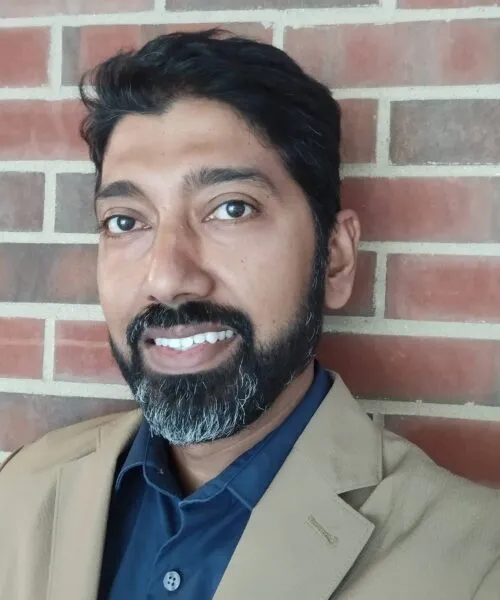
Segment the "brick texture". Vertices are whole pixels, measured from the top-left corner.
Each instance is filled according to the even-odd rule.
[[[393,102],[392,107],[390,156],[394,164],[468,164],[498,164],[500,153],[500,130],[492,125],[500,120],[500,100],[430,100],[425,101]]]
[[[112,356],[109,346],[107,329],[104,323],[99,323],[62,321],[56,323],[55,336],[55,372],[54,377],[59,380],[103,383],[125,383]]]
[[[92,174],[65,174],[58,174],[57,181],[55,230],[59,232],[92,233],[96,232],[96,219],[94,209],[94,190],[95,176]]]
[[[40,173],[10,173],[0,173],[0,231],[34,231],[41,230],[43,223],[44,199],[44,175]]]
[[[45,302],[68,303],[97,303],[96,266],[96,247],[92,245],[46,244],[35,246],[31,244],[0,244],[0,302]]]
[[[12,451],[37,439],[49,431],[88,419],[133,409],[137,407],[134,402],[121,400],[112,400],[97,398],[46,396],[27,394],[0,392],[0,446],[7,451]]]
[[[0,5],[0,17],[27,17],[59,14],[98,13],[103,13],[147,10],[153,8],[154,4],[154,0],[23,0],[19,2],[15,2],[10,0],[4,0]]]
[[[497,403],[498,394],[497,381],[499,342],[488,341],[409,337],[332,334],[325,334],[322,340],[319,351],[319,358],[325,366],[339,373],[353,393],[362,398],[382,398],[392,400],[421,400],[430,402],[461,403],[471,401],[481,404]]]
[[[342,187],[342,203],[344,207],[354,209],[359,215],[362,225],[362,239],[370,241],[385,241],[474,242],[498,241],[500,237],[500,178],[470,178],[412,178],[390,179],[358,178],[344,179]]]
[[[498,467],[498,455],[500,448],[500,423],[495,422],[471,421],[461,419],[427,418],[403,416],[388,416],[386,420],[386,425],[389,429],[413,442],[424,450],[440,465],[461,476],[472,480],[483,485],[500,488],[500,471]]]
[[[63,31],[63,84],[74,84],[78,82],[82,73],[119,51],[127,51],[138,48],[151,39],[159,35],[176,31],[197,31],[219,26],[236,34],[243,35],[268,42],[272,42],[272,29],[258,23],[213,23],[208,26],[204,24],[150,25],[138,26],[133,25],[109,26],[65,27]]]
[[[500,82],[500,37],[499,0],[396,0],[404,20],[390,12],[378,23],[378,0],[93,0],[0,0],[0,375],[16,393],[0,393],[0,452],[30,441],[55,427],[131,406],[121,401],[106,400],[110,384],[124,383],[110,353],[105,323],[90,321],[98,300],[96,277],[97,246],[84,236],[95,231],[93,204],[94,175],[88,169],[88,153],[77,132],[83,111],[73,94],[82,73],[118,51],[134,49],[161,33],[217,27],[283,46],[311,74],[325,83],[340,100],[342,111],[343,207],[359,212],[363,240],[353,292],[347,306],[329,316],[328,326],[346,333],[325,333],[318,352],[323,362],[340,373],[358,397],[410,402],[409,412],[433,410],[424,403],[439,403],[445,419],[437,420],[395,415],[385,419],[389,427],[414,440],[445,466],[478,481],[498,486],[496,460],[500,414],[499,380],[500,339],[483,340],[486,322],[492,339],[500,322],[500,211],[500,100],[495,92]],[[472,418],[489,405],[494,423],[454,422],[455,405],[467,404]],[[56,312],[54,339],[45,339],[44,316]],[[54,357],[53,380],[43,380],[43,356]],[[337,7],[350,9],[347,24],[331,17]],[[386,280],[376,279],[376,267],[387,265]],[[84,399],[89,382],[96,386],[96,398]],[[481,6],[481,11],[440,11]],[[34,379],[41,395],[28,394]],[[64,397],[68,384],[78,398]],[[437,324],[430,338],[429,322]],[[446,336],[452,322],[453,337]],[[373,403],[382,411],[388,405]]]
[[[56,101],[52,102],[37,100],[10,101],[0,101],[0,121],[3,125],[0,129],[0,160],[55,159],[80,159],[87,158],[87,152],[78,134],[78,125],[83,113],[79,104],[75,101]]]
[[[451,84],[494,83],[500,80],[500,64],[496,58],[500,52],[500,21],[493,20],[482,21],[422,22],[375,25],[371,24],[313,27],[301,29],[286,29],[285,48],[291,52],[307,70],[332,87],[435,85]]]
[[[342,134],[341,153],[342,161],[346,163],[369,163],[375,161],[376,129],[376,124],[377,102],[372,100],[359,99],[341,100],[340,103],[342,114]]]
[[[42,376],[44,333],[44,321],[35,319],[7,318],[0,318],[0,377],[37,378]]]
[[[386,316],[390,318],[398,318],[424,320],[474,321],[498,322],[500,318],[500,258],[496,257],[401,255],[389,256],[387,271],[387,299]]]
[[[48,65],[49,31],[45,28],[30,28],[20,29],[14,28],[10,29],[0,30],[0,86],[36,86],[48,82]]]

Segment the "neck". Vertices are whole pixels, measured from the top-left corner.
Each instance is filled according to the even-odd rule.
[[[314,365],[312,361],[305,370],[291,382],[283,392],[279,395],[271,406],[260,418],[243,430],[231,437],[206,443],[183,446],[170,446],[171,457],[175,465],[179,482],[184,492],[188,495],[218,475],[237,458],[264,438],[269,433],[278,427],[296,407],[305,395],[314,378]]]

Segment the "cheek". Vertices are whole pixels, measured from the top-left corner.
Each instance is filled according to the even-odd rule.
[[[98,267],[97,271],[99,295],[100,301],[109,330],[115,343],[121,345],[124,337],[126,328],[133,317],[133,309],[135,294],[137,286],[133,276],[133,271],[124,267],[123,261],[119,264],[100,250],[98,257]]]
[[[232,268],[227,269],[226,281],[231,280],[230,286],[239,305],[246,310],[251,317],[259,336],[263,338],[274,335],[289,323],[295,316],[299,306],[309,288],[314,247],[307,239],[301,239],[284,231],[272,236],[268,236],[261,241],[241,249],[237,259],[233,252],[231,262]]]

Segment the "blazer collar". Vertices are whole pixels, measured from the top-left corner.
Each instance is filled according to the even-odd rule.
[[[369,539],[374,526],[339,497],[344,492],[375,485],[381,480],[381,433],[348,392],[340,377],[336,374],[335,382],[268,489],[255,508],[216,593],[215,600],[253,600],[257,597],[275,600],[295,598],[328,599],[346,574]],[[51,563],[47,600],[88,600],[97,596],[109,503],[115,474],[116,461],[138,429],[141,419],[141,412],[137,410],[118,420],[97,429],[94,448],[90,448],[87,455],[62,467],[59,472],[54,520]],[[81,508],[81,514],[75,514],[75,507]]]
[[[252,600],[256,597],[275,600],[295,598],[317,600],[330,598],[356,560],[372,534],[374,525],[339,497],[341,493],[377,485],[382,479],[382,433],[364,413],[337,375],[333,386],[258,505],[254,510],[215,595],[214,600]]]
[[[96,430],[94,446],[88,449],[88,454],[80,459],[64,465],[60,470],[58,478],[55,505],[49,580],[46,600],[88,600],[97,598],[109,505],[114,481],[117,458],[130,442],[138,428],[142,417],[139,410],[135,410],[113,422],[102,426]]]

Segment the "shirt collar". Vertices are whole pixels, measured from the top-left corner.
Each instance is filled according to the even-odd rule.
[[[302,400],[280,425],[256,445],[239,457],[224,470],[220,475],[208,482],[184,500],[186,502],[197,502],[209,500],[226,488],[251,511],[264,493],[330,388],[332,382],[330,374],[315,362],[315,374],[312,384]],[[147,481],[165,493],[178,493],[178,488],[168,468],[168,460],[164,439],[151,435],[148,423],[143,420],[122,466],[115,480],[115,491],[120,488],[127,473],[141,466]],[[154,477],[152,482],[146,473],[158,473],[162,477]]]
[[[246,459],[244,465],[238,471],[227,486],[233,494],[251,510],[254,508],[269,486],[324,398],[332,384],[332,379],[328,373],[316,362],[314,379],[304,397],[282,423],[265,438],[241,457]]]
[[[142,419],[141,423],[123,464],[119,471],[115,481],[115,490],[118,490],[122,484],[124,476],[134,468],[143,466],[145,463],[149,442],[151,438],[149,427],[146,421]]]

